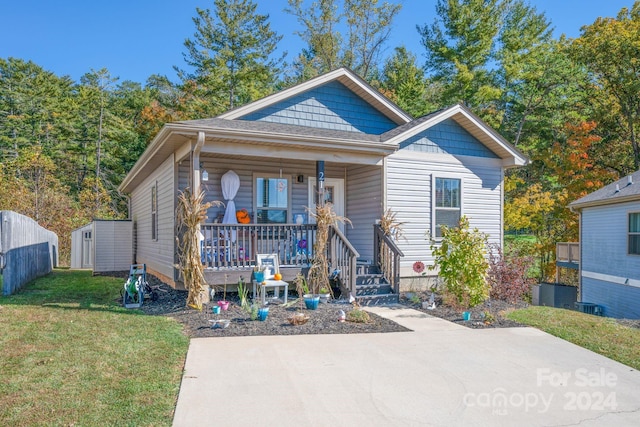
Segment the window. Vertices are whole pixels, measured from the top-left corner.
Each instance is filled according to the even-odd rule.
[[[629,213],[629,222],[628,249],[628,253],[635,255],[640,255],[640,213]]]
[[[461,215],[461,180],[452,178],[435,178],[433,196],[434,197],[433,228],[432,233],[435,238],[442,238],[442,233],[441,226],[445,225],[449,227],[454,227],[458,226]]]
[[[158,220],[157,209],[158,205],[157,200],[157,182],[155,182],[151,189],[151,236],[152,240],[157,241],[158,239]]]
[[[289,182],[288,178],[282,177],[269,177],[261,176],[255,178],[256,210],[256,223],[287,223],[289,214]]]

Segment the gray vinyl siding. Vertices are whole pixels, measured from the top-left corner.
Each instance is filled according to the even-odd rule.
[[[582,286],[581,301],[599,304],[604,307],[605,315],[615,317],[640,318],[640,288],[619,283],[615,283],[584,276],[589,272],[603,275],[612,276],[622,283],[627,279],[634,280],[640,280],[640,255],[628,255],[628,214],[632,212],[640,212],[640,202],[630,202],[596,207],[586,208],[582,211],[581,226],[581,253]]]
[[[326,84],[264,108],[240,118],[241,120],[262,121],[326,129],[368,133],[378,135],[383,133],[397,126],[397,125],[341,83],[333,81]]]
[[[396,213],[397,222],[403,223],[404,238],[399,240],[399,244],[405,255],[402,261],[402,275],[413,275],[411,268],[414,262],[421,261],[428,265],[434,264],[430,248],[431,242],[429,237],[432,229],[432,177],[457,178],[462,180],[462,214],[469,218],[470,226],[488,234],[490,243],[502,244],[502,192],[503,170],[497,162],[489,161],[484,165],[477,160],[470,162],[470,157],[465,164],[465,157],[451,158],[451,162],[443,162],[441,154],[438,161],[430,161],[429,156],[425,154],[408,157],[404,155],[393,154],[388,158],[386,177],[387,183],[386,206]]]
[[[93,222],[93,235],[94,261],[93,269],[94,273],[102,272],[123,271],[128,271],[130,266],[133,262],[133,229],[131,221],[103,221],[97,220]]]
[[[174,227],[175,203],[174,174],[174,157],[172,154],[131,193],[132,216],[137,234],[136,239],[136,263],[146,263],[148,267],[170,278],[174,277],[173,269],[175,236]],[[158,221],[157,240],[152,240],[151,217],[151,187],[158,182]]]
[[[582,215],[582,269],[593,272],[640,279],[640,255],[627,255],[628,213],[633,212],[640,212],[640,202],[635,202],[588,208],[584,209]]]
[[[603,316],[617,318],[640,319],[640,288],[614,283],[587,277],[582,277],[582,286],[581,301],[586,302],[595,303],[603,307]]]
[[[378,166],[350,166],[348,170],[348,179],[345,186],[346,200],[346,216],[352,221],[352,226],[346,226],[346,236],[358,251],[362,259],[373,260],[373,225],[381,218],[383,202],[383,168]]]
[[[222,175],[231,169],[240,177],[240,187],[234,201],[237,210],[246,209],[251,214],[252,222],[255,222],[255,207],[253,201],[253,179],[254,173],[279,176],[281,168],[283,177],[289,178],[291,201],[291,210],[288,221],[293,222],[294,215],[302,213],[309,217],[305,208],[309,205],[308,196],[309,176],[315,176],[316,168],[315,162],[301,162],[293,163],[289,160],[284,160],[280,163],[277,159],[270,159],[266,161],[258,159],[245,159],[247,160],[205,158],[201,157],[201,161],[209,176],[208,182],[203,183],[202,189],[206,192],[206,201],[221,201],[227,203],[223,198],[220,184]],[[343,166],[334,164],[325,164],[325,175],[329,178],[344,178],[345,170]],[[224,216],[225,206],[219,206],[209,208],[207,222],[213,222],[220,219]],[[296,178],[299,174],[304,177],[304,183],[298,183]]]

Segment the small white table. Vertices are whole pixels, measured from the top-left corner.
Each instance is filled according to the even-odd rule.
[[[259,289],[262,305],[266,304],[266,292],[269,287],[274,289],[274,298],[279,298],[279,291],[280,287],[284,287],[284,292],[283,301],[285,305],[287,303],[288,291],[288,283],[282,280],[265,280],[262,285],[255,280],[252,281],[253,289],[253,297],[255,301],[258,292],[257,287],[261,288]]]

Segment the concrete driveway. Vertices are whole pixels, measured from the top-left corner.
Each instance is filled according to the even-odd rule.
[[[414,331],[401,333],[342,335],[311,335],[259,337],[200,338],[191,340],[174,420],[175,427],[212,426],[458,426],[567,426],[640,426],[640,372],[533,328],[518,328],[473,330],[413,310],[401,308],[376,308],[371,311],[394,320]]]

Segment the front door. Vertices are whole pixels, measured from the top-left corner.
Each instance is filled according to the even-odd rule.
[[[344,185],[344,179],[334,178],[325,178],[324,187],[324,199],[325,203],[332,203],[336,214],[340,216],[345,216]],[[309,177],[308,205],[314,213],[315,211],[317,200],[317,196],[316,177]],[[344,223],[338,223],[340,230],[344,233]],[[309,223],[315,223],[314,218],[310,218]]]

